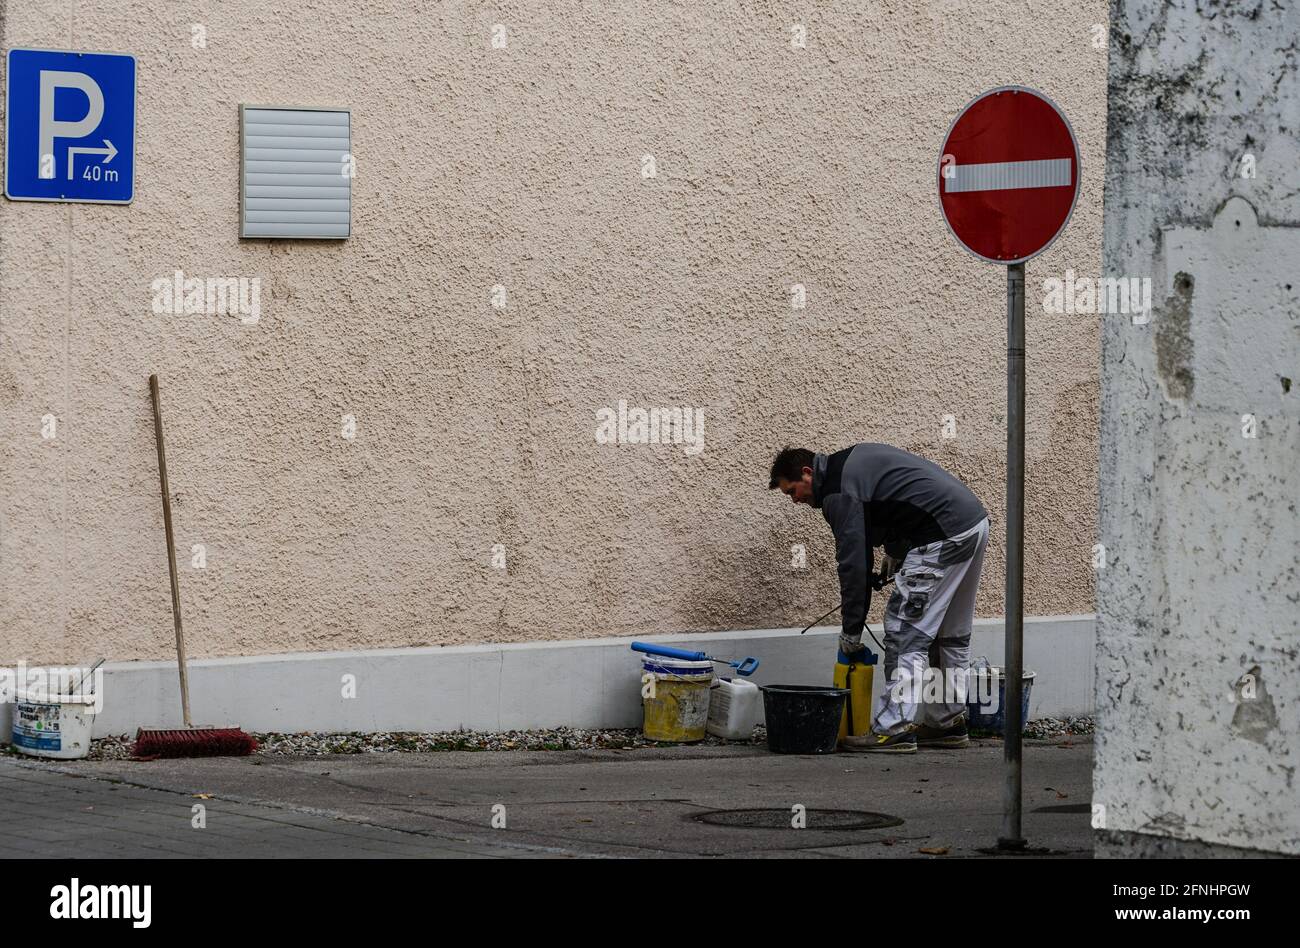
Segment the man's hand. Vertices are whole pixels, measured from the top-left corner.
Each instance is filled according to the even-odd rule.
[[[868,649],[859,639],[841,634],[839,637],[837,661],[843,664],[851,664],[865,662],[866,657],[870,654]]]
[[[880,590],[890,583],[894,575],[901,564],[900,560],[895,559],[887,554],[882,553],[880,571],[870,576],[872,588],[876,590]]]

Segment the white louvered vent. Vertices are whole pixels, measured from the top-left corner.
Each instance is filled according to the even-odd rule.
[[[350,236],[351,204],[350,112],[344,110],[241,106],[241,162],[240,237],[260,237],[344,239]]]

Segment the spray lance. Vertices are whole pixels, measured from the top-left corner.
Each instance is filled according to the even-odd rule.
[[[882,572],[878,574],[873,574],[870,581],[873,589],[879,591],[893,576],[887,576],[882,567]],[[837,605],[828,612],[814,620],[802,629],[799,634],[801,635],[839,610],[841,606]],[[883,653],[884,647],[864,620],[864,628],[878,647]]]

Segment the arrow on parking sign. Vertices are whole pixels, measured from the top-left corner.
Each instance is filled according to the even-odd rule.
[[[105,155],[100,164],[110,163],[117,154],[117,150],[109,139],[103,139],[106,148],[78,147],[69,147],[67,153],[68,157],[67,164],[68,170],[67,177],[70,181],[73,177],[75,154],[101,154]]]

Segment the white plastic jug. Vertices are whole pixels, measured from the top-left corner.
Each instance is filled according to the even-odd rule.
[[[763,720],[763,703],[761,691],[753,682],[739,678],[717,678],[711,689],[708,719],[706,729],[710,735],[729,740],[750,740],[753,728]]]

